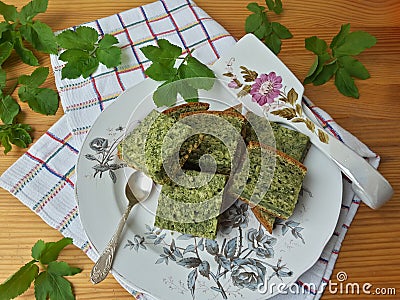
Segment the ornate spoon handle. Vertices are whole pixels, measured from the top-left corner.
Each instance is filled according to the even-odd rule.
[[[107,276],[111,268],[114,258],[115,251],[119,243],[120,236],[124,228],[124,226],[128,218],[129,214],[131,210],[134,205],[135,204],[130,202],[126,208],[124,213],[119,221],[117,229],[106,247],[93,267],[90,275],[90,279],[93,284],[96,284],[104,280]]]

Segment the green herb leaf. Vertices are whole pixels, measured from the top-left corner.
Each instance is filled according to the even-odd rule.
[[[359,93],[358,89],[355,84],[353,79],[347,71],[343,68],[339,68],[336,73],[335,76],[335,84],[337,88],[343,95],[355,98],[359,98]]]
[[[277,22],[272,22],[272,23],[268,20],[267,13],[265,10],[265,7],[261,6],[256,3],[250,3],[246,8],[254,13],[250,15],[246,18],[245,25],[245,29],[246,33],[252,33],[258,38],[266,44],[275,54],[279,53],[281,49],[281,39],[287,39],[292,38],[292,35],[288,28],[281,24]],[[281,0],[266,0],[267,8],[268,6],[269,11],[273,11],[277,14],[279,14],[283,11],[282,4]]]
[[[107,67],[110,68],[118,66],[121,62],[121,49],[115,46],[111,46],[113,47],[103,48],[97,48],[96,53],[96,55],[99,61]]]
[[[254,35],[261,40],[262,40],[272,32],[272,26],[269,26],[270,23],[264,23],[264,26],[260,26],[254,31],[253,32]]]
[[[32,141],[28,131],[31,131],[31,126],[24,124],[14,124],[10,125],[0,125],[0,143],[4,148],[4,153],[6,154],[12,149],[11,144],[15,145],[22,148],[26,148]]]
[[[182,54],[182,50],[179,46],[174,45],[167,40],[163,39],[159,39],[161,40],[158,40],[158,47],[156,46],[147,46],[140,49],[145,56],[147,58],[153,62],[158,62],[162,64],[167,64],[168,66],[171,62],[172,61],[176,62],[174,61]]]
[[[311,36],[313,37],[306,38],[305,41],[305,48],[310,51],[311,51],[317,55],[321,55],[325,53],[327,53],[327,43],[323,40],[319,38],[316,36]]]
[[[64,249],[67,246],[73,243],[72,239],[70,238],[62,238],[62,239],[56,242],[49,242],[45,244],[46,248],[43,251],[40,260],[41,263],[46,264],[56,260],[58,258],[59,254],[63,248]]]
[[[38,67],[33,71],[31,75],[22,75],[18,78],[18,82],[23,85],[26,85],[30,87],[38,87],[44,83],[49,73],[49,68],[47,67]]]
[[[185,85],[178,91],[179,93],[183,98],[186,102],[198,102],[199,95],[197,90],[193,88],[189,85]]]
[[[355,84],[353,77],[361,79],[366,79],[371,76],[363,64],[351,55],[357,55],[366,49],[376,44],[376,38],[366,32],[360,31],[350,32],[350,24],[343,24],[338,34],[332,40],[329,46],[332,53],[328,53],[329,50],[325,41],[315,36],[305,39],[305,48],[318,55],[304,80],[304,84],[312,83],[315,85],[321,85],[325,83],[335,76],[335,84],[337,88],[343,95],[356,98],[359,98],[359,91]]]
[[[121,49],[113,45],[119,42],[113,35],[107,34],[97,43],[98,37],[97,31],[90,27],[80,26],[76,31],[68,30],[61,33],[56,37],[56,39],[62,48],[67,49],[59,55],[59,59],[68,62],[62,70],[62,78],[75,79],[82,75],[85,78],[89,77],[92,73],[96,71],[100,63],[104,64],[106,67],[110,68],[118,66],[121,62]]]
[[[266,8],[257,4],[259,3],[252,2],[247,5],[247,9],[252,12],[257,13],[262,13],[265,9]]]
[[[357,55],[364,51],[364,50],[373,46],[376,44],[376,38],[368,33],[363,31],[356,31],[350,33],[345,36],[343,41],[341,45],[334,48],[333,51],[333,55],[336,57],[352,55]]]
[[[364,80],[370,78],[370,75],[368,71],[362,63],[350,56],[343,56],[339,58],[338,59],[338,60],[341,66],[352,76]]]
[[[178,93],[177,84],[172,81],[166,81],[166,82],[159,86],[153,94],[153,100],[155,104],[157,107],[168,106],[168,107],[174,105],[176,102]]]
[[[215,78],[214,72],[205,65],[203,64],[197,59],[189,55],[186,59],[186,64],[181,65],[178,70],[181,79],[195,78],[200,80],[189,80],[190,85],[196,89],[200,89],[209,90],[214,86],[214,80],[205,79],[207,80],[202,80],[199,78],[211,78],[211,79]]]
[[[26,48],[23,44],[22,37],[19,35],[18,34],[15,38],[14,43],[14,48],[16,51],[16,52],[20,57],[23,62],[29,65],[34,66],[38,66],[39,64],[38,60],[34,54],[33,53],[33,52]]]
[[[265,43],[270,49],[273,52],[277,55],[280,52],[281,48],[281,44],[282,44],[281,40],[278,36],[278,35],[273,32],[265,39]]]
[[[3,15],[4,19],[8,22],[16,22],[18,17],[17,7],[16,9],[16,7],[12,5],[8,5],[1,1],[0,2],[0,14]]]
[[[159,81],[166,81],[174,77],[177,73],[177,69],[173,67],[173,62],[169,65],[164,64],[157,62],[153,62],[151,66],[146,69],[145,74],[154,80]]]
[[[272,11],[273,11],[277,14],[278,14],[282,13],[283,9],[281,0],[267,0],[265,1],[267,5],[269,10]]]
[[[28,132],[28,131],[32,130],[31,129],[29,125],[21,124],[14,124],[13,127],[12,134],[10,137],[10,142],[15,145],[21,148],[26,148],[32,141],[32,139]]]
[[[44,13],[47,9],[48,4],[48,0],[33,0],[30,2],[21,9],[19,16],[20,22],[24,25],[32,20],[36,15],[40,13]]]
[[[336,62],[333,63],[324,65],[323,66],[321,70],[318,74],[313,80],[313,85],[315,85],[315,86],[324,84],[330,80],[336,72],[338,68],[338,66]]]
[[[152,61],[151,66],[146,69],[146,75],[157,81],[166,81],[159,86],[153,95],[153,101],[158,107],[165,106],[171,106],[176,103],[178,93],[188,102],[198,101],[198,89],[210,90],[214,84],[214,80],[215,76],[212,70],[195,58],[189,53],[184,59],[181,59],[181,63],[177,69],[175,66],[183,50],[177,46],[172,44],[166,40],[162,39],[158,41],[158,46],[148,46],[141,49],[146,57]]]
[[[332,40],[330,46],[331,49],[335,48],[342,45],[346,36],[349,34],[350,30],[350,24],[343,24],[339,32]]]
[[[20,100],[24,102],[28,102],[29,106],[33,111],[46,115],[54,115],[58,108],[58,94],[54,90],[47,88],[36,88],[27,86],[23,86],[19,88],[18,93]]]
[[[42,254],[46,247],[45,242],[42,240],[38,240],[32,248],[31,250],[31,254],[34,259],[38,261],[40,260]]]
[[[54,115],[58,108],[58,94],[54,90],[47,88],[39,88],[45,81],[48,75],[49,71],[49,67],[39,67],[33,71],[31,75],[23,75],[19,77],[18,82],[23,85],[19,88],[18,93],[20,100],[24,102],[28,102],[30,108],[36,112],[47,115]]]
[[[118,43],[118,39],[114,36],[110,34],[105,34],[101,40],[100,40],[99,44],[99,48],[101,49],[105,49],[109,48]]]
[[[59,57],[60,61],[61,60],[69,62],[63,67],[62,72],[62,79],[67,78],[72,79],[77,78],[82,75],[85,78],[89,77],[94,71],[98,68],[99,62],[97,58],[92,56],[87,52],[83,50],[75,49],[70,49],[63,52]]]
[[[283,25],[277,22],[272,22],[272,29],[280,39],[289,39],[293,37],[293,36],[289,30]]]
[[[35,49],[41,51],[45,53],[50,53],[54,54],[57,53],[57,48],[56,39],[53,32],[50,27],[46,24],[39,21],[35,21],[35,22],[24,25],[20,27],[20,31],[25,40],[32,44]]]
[[[42,271],[39,275],[35,280],[34,287],[35,285],[35,294],[36,300],[45,300],[49,298],[52,299],[74,300],[75,298],[73,294],[71,285],[69,281],[63,277],[53,273],[46,271]]]
[[[0,65],[2,65],[7,59],[10,55],[12,51],[13,47],[13,45],[9,42],[7,41],[1,44],[0,45]]]
[[[64,262],[53,261],[48,264],[48,266],[47,271],[50,273],[61,276],[72,276],[81,272],[83,270],[82,269],[74,267],[69,266],[68,263]]]
[[[90,27],[85,26],[81,26],[76,29],[76,31],[70,30],[66,30],[60,33],[56,38],[57,42],[62,48],[67,49],[80,49],[90,51],[94,50],[96,41],[98,40],[98,34],[96,30]]]
[[[3,123],[6,124],[12,124],[15,118],[18,114],[20,111],[20,107],[18,103],[9,95],[4,96],[0,101],[0,117]]]
[[[0,22],[0,38],[2,38],[4,32],[6,32],[10,30],[11,29],[11,25],[7,22]]]
[[[252,14],[247,17],[245,23],[245,29],[246,33],[250,33],[262,30],[266,30],[265,26],[261,26],[263,25],[263,19],[261,14],[259,13],[255,13],[257,14]],[[258,32],[257,37],[261,36],[261,38],[263,38],[265,33],[263,34],[259,34]]]
[[[305,84],[312,83],[319,74],[321,73],[326,62],[328,62],[331,58],[330,54],[326,52],[321,54],[316,57],[316,60],[313,65],[303,83]],[[312,69],[314,71],[311,73]],[[315,65],[316,63],[316,67]]]
[[[1,95],[1,91],[5,86],[6,88],[6,74],[5,70],[0,67],[0,93]]]
[[[10,150],[11,152],[12,147],[11,145],[9,136],[5,133],[2,132],[2,129],[0,129],[0,143],[4,148],[4,154],[7,154]]]
[[[37,275],[39,271],[38,265],[34,264],[35,261],[31,261],[19,269],[15,274],[8,278],[5,282],[0,285],[0,299],[11,299],[15,298],[25,292],[30,286],[33,281]]]

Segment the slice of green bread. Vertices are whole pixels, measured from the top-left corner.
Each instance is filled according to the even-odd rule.
[[[154,225],[162,229],[166,229],[192,235],[211,239],[215,239],[217,231],[217,217],[220,213],[227,177],[223,175],[204,173],[190,170],[185,172],[188,177],[184,179],[184,184],[180,183],[170,183],[163,185],[158,201],[158,205]]]
[[[258,221],[260,222],[269,233],[272,233],[274,224],[276,219],[276,217],[263,210],[257,206],[255,206],[250,209],[253,211],[253,212]]]
[[[263,117],[257,115],[249,111],[246,115],[247,122],[245,126],[246,130],[246,143],[254,142],[258,142],[269,146],[273,146],[277,149],[283,152],[301,162],[303,161],[311,144],[309,137],[297,131],[289,129],[278,124],[279,123],[270,122],[270,123],[275,140],[275,145],[270,144],[270,136],[268,132],[265,128],[267,120]]]
[[[197,147],[201,140],[202,136],[196,135],[197,139],[186,140],[181,147],[177,147],[177,143],[176,138],[180,136],[193,136],[192,128],[185,124],[177,122],[172,118],[166,115],[153,110],[150,114],[146,116],[138,126],[125,138],[121,142],[118,147],[120,158],[126,162],[129,166],[142,171],[153,179],[157,183],[164,184],[170,180],[166,168],[173,175],[179,168],[183,166],[191,151]]]
[[[181,114],[189,112],[200,111],[204,111],[208,110],[210,105],[209,103],[201,102],[189,102],[191,103],[186,103],[164,110],[162,113],[176,120],[178,120]]]
[[[243,181],[243,174],[239,173],[235,174],[230,191],[234,195],[238,197],[242,200],[252,205],[257,205],[258,208],[272,216],[278,217],[282,219],[286,219],[291,216],[293,212],[298,199],[299,193],[307,170],[305,166],[296,160],[282,152],[271,147],[252,142],[247,146],[247,150],[249,161],[249,173],[247,177],[247,181]],[[273,162],[275,159],[275,164],[262,163],[263,160]]]
[[[289,129],[278,124],[279,123],[269,122],[275,139],[275,148],[287,154],[302,163],[306,155],[311,144],[308,136],[296,131]],[[246,115],[247,122],[245,126],[246,130],[246,143],[253,142],[259,142],[259,139],[268,142],[270,137],[265,130],[267,120],[263,117],[257,115],[249,111]],[[271,233],[275,219],[275,217],[271,216],[267,213],[261,210],[257,205],[251,208],[254,214],[261,224]]]
[[[118,146],[118,156],[130,166],[147,174],[146,167],[146,158],[145,153],[146,137],[151,125],[160,115],[159,111],[153,110],[123,139]]]
[[[181,120],[194,128],[200,128],[205,129],[204,134],[204,138],[198,148],[192,151],[184,167],[185,169],[200,170],[208,172],[215,172],[219,174],[229,175],[231,171],[232,165],[235,169],[241,154],[241,149],[238,147],[243,135],[244,127],[244,118],[240,113],[232,111],[225,112],[223,111],[206,111],[202,112],[195,112],[185,113],[181,115]],[[208,155],[212,157],[216,165],[216,170],[208,166],[214,165],[212,159],[210,164],[200,164],[200,160],[203,155]],[[200,118],[189,118],[195,116]]]

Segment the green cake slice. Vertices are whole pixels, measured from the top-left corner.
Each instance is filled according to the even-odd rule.
[[[179,184],[171,182],[167,184],[163,185],[158,201],[158,205],[155,220],[155,226],[164,229],[180,232],[184,234],[189,234],[210,239],[215,239],[217,231],[217,218],[220,213],[227,177],[223,175],[200,172],[190,170],[185,172],[185,180]]]
[[[202,136],[193,134],[191,127],[185,124],[176,121],[172,118],[154,110],[142,120],[142,121],[128,136],[121,141],[118,148],[120,158],[126,162],[129,166],[142,171],[150,177],[157,183],[164,184],[170,180],[170,175],[176,173],[179,168],[183,166],[190,153],[193,149],[197,148],[201,140]],[[179,146],[178,138],[183,136],[196,136],[196,139],[189,139],[182,142],[182,146]]]
[[[296,131],[289,129],[278,124],[279,123],[269,122],[275,139],[275,148],[287,154],[297,160],[303,162],[306,155],[311,144],[308,136]],[[270,137],[263,128],[265,128],[267,120],[263,117],[261,117],[249,111],[246,115],[247,122],[245,126],[246,130],[246,143],[259,141],[258,137],[264,141],[268,141]],[[256,206],[251,209],[259,222],[271,233],[275,219],[275,217],[268,214],[257,206]]]
[[[182,114],[181,117],[182,122],[186,123],[195,129],[200,128],[204,134],[204,138],[198,148],[191,152],[187,161],[183,168],[187,169],[200,170],[208,172],[215,172],[219,174],[229,175],[232,168],[236,168],[241,154],[241,150],[240,143],[243,139],[244,123],[244,118],[240,113],[232,111],[225,112],[223,111],[206,111],[202,112],[193,112]],[[204,160],[205,163],[201,164],[201,159],[204,155],[208,156],[209,160]],[[215,162],[216,169],[212,168]],[[199,118],[192,118],[195,116]]]
[[[275,139],[275,145],[270,143],[271,139],[268,130],[265,130],[266,122],[268,122],[265,118],[257,115],[249,111],[246,115],[247,122],[245,126],[246,130],[246,143],[257,142],[274,147],[301,162],[303,161],[311,144],[308,136],[294,130],[289,129],[273,122],[269,122]]]
[[[249,173],[244,183],[241,172],[235,174],[230,191],[234,195],[238,197],[242,200],[252,205],[257,205],[258,208],[271,215],[283,219],[289,218],[293,213],[302,185],[307,170],[305,166],[296,160],[282,152],[271,147],[252,142],[247,146],[247,150],[249,161]],[[269,164],[264,168],[262,163],[262,159],[269,161],[275,158],[275,165]]]
[[[264,227],[269,233],[272,233],[274,224],[276,219],[276,217],[263,210],[257,206],[255,206],[251,208],[251,209],[257,219]]]
[[[146,158],[145,153],[146,137],[151,125],[160,115],[159,111],[153,110],[123,139],[118,146],[118,156],[124,161],[131,167],[144,172],[144,173],[149,174],[146,170]]]

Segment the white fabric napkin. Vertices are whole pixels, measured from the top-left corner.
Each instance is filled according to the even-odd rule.
[[[85,24],[96,29],[100,36],[108,32],[117,37],[122,51],[122,63],[118,68],[108,69],[101,67],[93,75],[86,79],[80,78],[72,80],[61,79],[61,70],[64,64],[54,55],[50,57],[55,76],[56,83],[65,115],[55,124],[20,158],[0,178],[0,186],[7,190],[38,215],[48,224],[59,231],[65,236],[73,238],[74,244],[87,254],[92,260],[96,260],[98,255],[91,246],[86,236],[79,218],[79,212],[74,193],[74,187],[76,179],[75,166],[83,140],[97,117],[120,93],[144,79],[144,71],[149,63],[138,48],[154,43],[157,39],[165,38],[185,49],[196,49],[194,55],[204,63],[211,64],[235,43],[235,39],[223,28],[192,1],[186,0],[161,0]],[[298,295],[292,294],[275,296],[274,299],[319,299],[323,292],[323,288],[329,280],[344,237],[358,209],[360,200],[355,198],[348,181],[344,178],[343,204],[338,224],[334,234],[322,253],[320,258],[313,267],[299,278],[296,284],[303,287],[306,292]],[[325,129],[351,147],[362,156],[368,158],[376,168],[380,159],[355,137],[335,123],[327,113],[312,104],[306,97],[305,102],[315,114]],[[138,299],[154,299],[149,295],[144,295],[135,291],[135,286],[130,286],[117,274],[113,274],[122,286]]]

